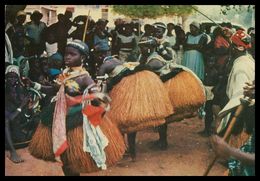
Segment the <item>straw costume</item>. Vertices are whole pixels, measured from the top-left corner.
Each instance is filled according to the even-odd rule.
[[[198,77],[189,69],[183,66],[171,62],[173,61],[167,61],[162,58],[156,51],[147,50],[150,51],[146,57],[141,55],[140,62],[149,66],[153,71],[159,75],[162,81],[169,94],[172,106],[174,110],[174,114],[184,114],[187,112],[194,112],[198,110],[198,108],[202,106],[206,100],[205,95],[204,88],[202,83]],[[139,43],[140,46],[146,46],[149,50],[156,46],[156,44],[151,42],[154,41],[152,37],[144,37]]]
[[[138,63],[133,64],[129,63],[122,64],[120,60],[115,58],[105,59],[103,64],[100,68],[99,75],[104,75],[106,72],[110,78],[107,84],[107,90],[112,100],[111,105],[111,109],[108,113],[108,115],[118,126],[123,133],[129,133],[139,131],[150,127],[154,127],[165,123],[164,118],[168,116],[173,113],[172,107],[166,91],[165,90],[163,84],[156,74],[150,71],[149,67],[143,66],[136,66]]]
[[[194,73],[187,68],[176,64],[174,60],[170,61],[167,61],[156,52],[155,49],[157,45],[156,40],[152,37],[143,37],[139,43],[141,54],[139,58],[140,63],[147,66],[160,76],[161,81],[164,83],[164,87],[167,92],[171,102],[172,108],[174,110],[174,114],[166,118],[166,123],[183,120],[181,119],[185,118],[192,117],[194,112],[200,108],[206,100],[204,91],[203,86],[201,82]],[[167,124],[164,124],[158,127],[158,131],[160,136],[159,140],[153,144],[154,147],[158,147],[163,150],[167,149],[168,145],[167,140]]]
[[[123,137],[118,129],[105,114],[105,109],[100,105],[102,101],[108,104],[109,98],[103,94],[99,93],[96,85],[87,72],[82,66],[77,67],[70,67],[64,70],[56,80],[60,85],[59,91],[56,97],[56,101],[42,111],[41,122],[35,134],[29,147],[30,153],[37,158],[54,161],[60,159],[63,163],[64,168],[69,170],[73,173],[94,172],[112,165],[122,158],[125,148]],[[70,45],[70,43],[66,46],[82,51],[81,47],[84,46],[82,42],[74,41]],[[80,78],[85,83],[85,86],[79,83]]]

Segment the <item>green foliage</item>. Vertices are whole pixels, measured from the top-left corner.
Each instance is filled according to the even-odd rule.
[[[254,26],[253,20],[254,18],[255,5],[222,5],[220,14],[222,14],[228,19],[233,22],[239,23],[246,27],[249,27]]]
[[[221,12],[223,15],[227,15],[231,12],[233,11],[238,12],[239,12],[245,9],[248,11],[246,12],[249,12],[255,9],[255,5],[221,5],[222,9],[221,7]]]
[[[192,8],[197,8],[196,6],[188,5],[113,5],[112,10],[116,13],[124,15],[131,18],[149,18],[153,19],[158,18],[164,16],[173,16],[171,15],[183,16],[188,15],[194,12],[194,9]]]

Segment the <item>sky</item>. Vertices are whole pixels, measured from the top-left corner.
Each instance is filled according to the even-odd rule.
[[[220,14],[221,6],[219,5],[198,5],[199,10],[210,18],[215,21],[223,21],[227,22],[228,21],[245,26],[247,28],[250,26],[254,26],[255,22],[254,16],[253,18],[251,15],[251,19],[249,16],[249,20],[244,18],[247,13],[246,11],[236,11],[238,12],[232,11],[229,12],[233,14],[230,16],[226,16],[222,14]],[[196,13],[196,14],[190,17],[190,19],[194,19],[193,18],[199,21],[209,21],[207,18],[202,15],[198,13]],[[246,6],[247,8],[247,5]]]

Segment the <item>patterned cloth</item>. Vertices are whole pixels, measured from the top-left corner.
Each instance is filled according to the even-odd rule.
[[[57,82],[61,84],[59,91],[57,95],[57,99],[54,112],[52,128],[53,146],[53,151],[57,160],[59,157],[67,148],[68,147],[66,135],[66,125],[67,105],[65,93],[65,85],[66,81],[84,74],[88,75],[88,72],[84,69],[81,67],[76,68],[71,72],[69,72],[69,69],[65,69],[62,74],[61,73],[57,79],[56,78]]]
[[[66,136],[66,126],[65,122],[66,118],[66,113],[67,107],[65,94],[64,89],[64,84],[62,84],[58,93],[54,112],[53,121],[52,133],[53,141],[53,151],[55,155],[55,157],[59,157],[67,148],[68,146]]]
[[[108,140],[104,134],[103,133],[99,126],[95,126],[91,124],[86,115],[83,114],[83,149],[85,152],[89,152],[91,156],[94,160],[99,168],[101,167],[102,170],[106,170],[107,169],[106,162],[106,155],[104,150],[105,148],[108,144]]]
[[[240,161],[234,159],[230,159],[228,162],[229,174],[229,176],[255,176],[255,167],[253,166],[242,165]],[[253,133],[249,139],[246,143],[246,144],[241,147],[240,150],[247,153],[255,153],[255,133]]]

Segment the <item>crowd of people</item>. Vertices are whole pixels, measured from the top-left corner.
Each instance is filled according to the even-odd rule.
[[[212,138],[212,146],[218,154],[232,159],[228,161],[229,175],[254,175],[254,152],[255,136],[254,117],[255,55],[255,31],[253,27],[247,30],[242,27],[235,29],[231,23],[222,23],[214,28],[210,27],[202,28],[201,24],[195,21],[191,22],[189,32],[185,32],[179,24],[156,22],[152,24],[145,24],[142,32],[141,24],[127,19],[115,19],[113,30],[107,27],[108,21],[104,19],[94,20],[87,16],[77,16],[72,20],[73,12],[67,11],[63,14],[59,14],[57,23],[48,26],[41,20],[43,16],[39,11],[34,11],[30,16],[31,22],[25,22],[27,14],[23,11],[19,11],[15,19],[6,21],[5,34],[5,122],[6,144],[10,151],[10,159],[17,164],[24,160],[16,153],[15,148],[30,142],[29,149],[33,156],[46,160],[55,160],[63,162],[63,170],[65,175],[78,175],[82,172],[91,172],[115,164],[122,156],[126,150],[123,134],[127,133],[130,156],[135,160],[135,142],[136,132],[146,128],[159,126],[158,130],[160,138],[154,145],[163,150],[167,149],[167,117],[176,114],[198,113],[199,117],[205,119],[205,129],[198,134],[208,137],[214,134],[219,135]],[[224,135],[237,107],[241,104],[240,99],[249,97],[250,105],[241,113],[233,131],[228,146],[220,137]],[[180,105],[173,101],[181,94],[190,94],[190,99]],[[250,153],[245,154],[237,150],[241,147],[242,151]],[[179,87],[178,80],[185,84]],[[172,93],[174,89],[182,91]],[[103,84],[98,84],[101,79]],[[80,157],[81,161],[75,158]],[[247,135],[243,137],[238,135]]]

